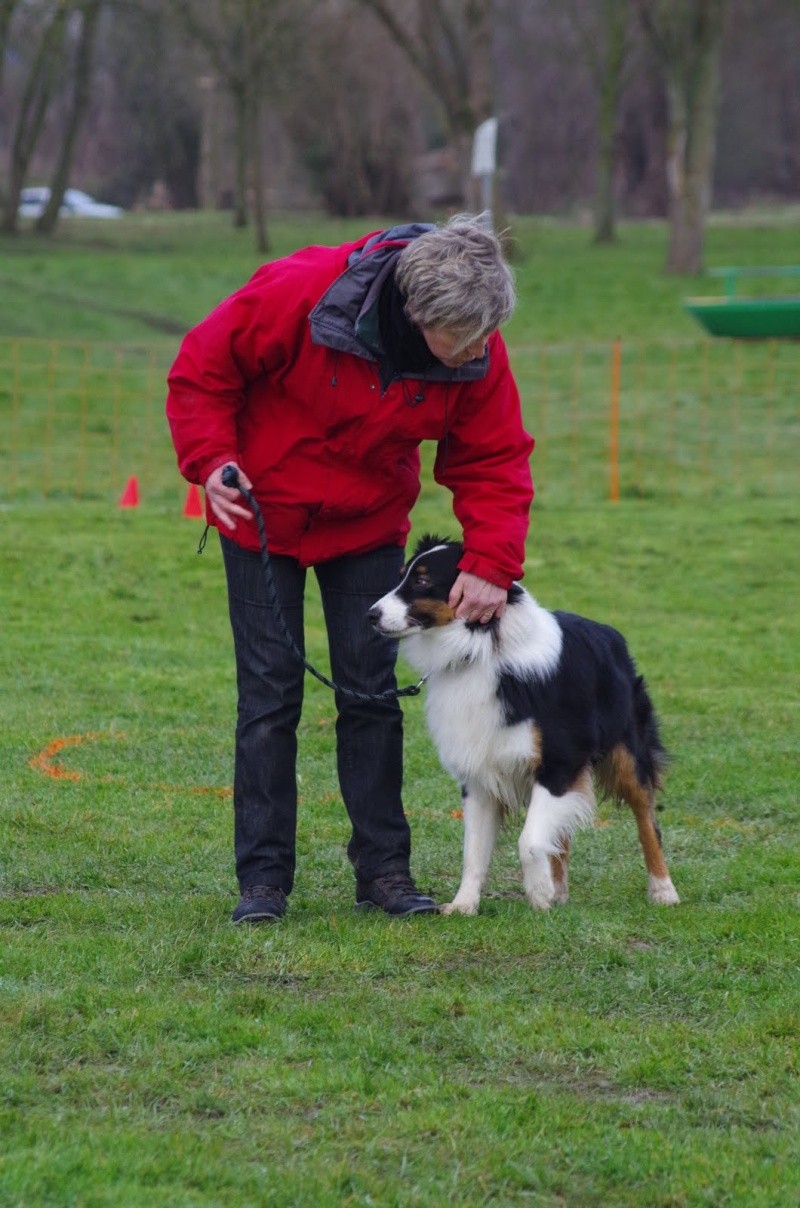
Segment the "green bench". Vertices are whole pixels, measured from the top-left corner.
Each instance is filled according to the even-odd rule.
[[[764,277],[800,279],[800,266],[726,266],[708,269],[708,276],[724,279],[725,297],[698,297],[684,299],[684,307],[711,335],[733,338],[764,339],[786,338],[800,339],[800,292],[770,295],[744,295],[737,292],[740,281],[744,278]]]
[[[707,275],[724,279],[726,296],[731,297],[736,296],[738,283],[742,278],[767,277],[776,277],[781,278],[800,277],[800,266],[726,266],[707,269]]]

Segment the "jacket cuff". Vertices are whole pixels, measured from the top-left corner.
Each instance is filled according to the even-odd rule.
[[[216,456],[199,465],[195,465],[194,469],[197,476],[196,482],[204,488],[209,476],[218,468],[231,462],[239,464],[239,457],[238,453],[228,453],[228,454]],[[193,481],[193,476],[188,480]]]
[[[458,564],[460,570],[477,576],[505,590],[509,590],[514,581],[522,577],[522,566],[518,567],[514,570],[507,567],[500,567],[497,563],[473,553],[465,552]]]

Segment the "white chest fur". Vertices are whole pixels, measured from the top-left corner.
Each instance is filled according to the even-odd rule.
[[[485,667],[469,667],[437,673],[430,681],[426,699],[428,725],[443,765],[460,784],[478,786],[486,793],[514,809],[519,803],[509,799],[509,786],[520,780],[527,782],[538,754],[534,729],[529,721],[510,726],[505,724],[493,677],[487,675]]]
[[[554,615],[539,607],[527,592],[507,609],[494,636],[459,622],[409,636],[404,649],[409,662],[428,678],[426,705],[429,728],[444,766],[462,785],[478,787],[510,808],[523,804],[530,787],[533,767],[539,756],[535,726],[529,721],[507,726],[497,691],[500,675],[545,676],[557,665],[561,648],[561,632]]]

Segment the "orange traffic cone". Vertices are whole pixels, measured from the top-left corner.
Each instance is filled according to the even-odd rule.
[[[129,478],[119,502],[119,507],[130,508],[138,507],[139,501],[138,481],[137,477],[133,476]]]
[[[195,484],[191,484],[188,490],[182,516],[189,518],[203,518],[205,513],[199,487]]]

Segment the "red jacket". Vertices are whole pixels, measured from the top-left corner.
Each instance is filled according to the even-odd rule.
[[[214,469],[235,460],[247,474],[263,511],[270,552],[289,555],[306,565],[391,544],[404,545],[410,526],[409,515],[420,491],[419,443],[427,438],[439,442],[434,471],[435,480],[451,489],[466,551],[460,567],[505,588],[521,576],[532,487],[528,460],[534,443],[523,429],[518,395],[501,335],[490,337],[487,356],[455,371],[440,365],[421,377],[400,376],[382,393],[378,369],[380,339],[375,319],[377,295],[406,241],[428,228],[413,226],[378,233],[339,247],[310,247],[266,265],[186,336],[169,376],[167,414],[181,472],[191,482],[203,485]],[[255,523],[241,521],[228,535],[245,548],[259,549]],[[208,523],[217,523],[207,508]]]

